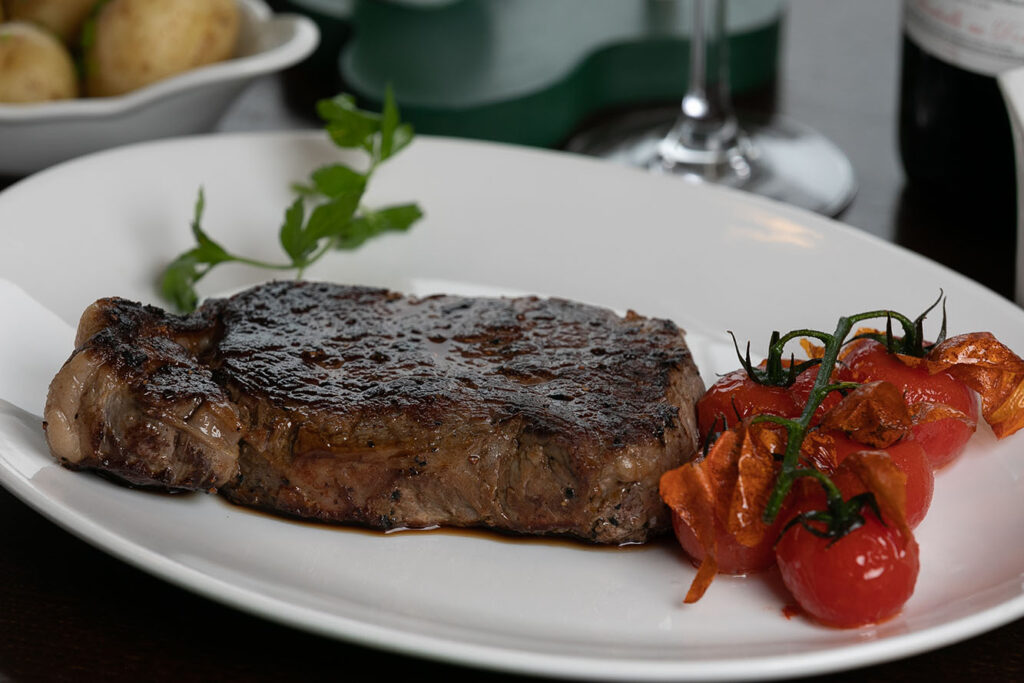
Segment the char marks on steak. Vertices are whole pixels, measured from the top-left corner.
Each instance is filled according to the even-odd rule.
[[[54,380],[46,408],[47,436],[54,455],[67,466],[100,469],[133,483],[185,489],[217,490],[234,502],[299,517],[385,529],[476,525],[515,533],[565,535],[600,543],[642,542],[670,528],[669,514],[658,496],[658,477],[694,456],[697,440],[693,405],[704,389],[681,332],[673,323],[557,299],[436,296],[415,299],[380,289],[316,283],[277,282],[259,286],[227,299],[210,300],[191,316],[181,317],[119,299],[101,299],[83,316],[75,353]]]

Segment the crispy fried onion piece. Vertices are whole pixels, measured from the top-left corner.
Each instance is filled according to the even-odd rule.
[[[914,426],[946,419],[958,419],[962,421],[973,429],[977,427],[977,422],[969,416],[962,412],[945,404],[926,402],[919,402],[909,406],[912,422]]]
[[[889,446],[910,434],[912,425],[916,424],[914,408],[936,408],[933,417],[923,416],[920,421],[952,416],[947,413],[940,413],[938,404],[919,404],[913,407],[908,406],[897,386],[887,382],[873,382],[862,385],[851,391],[825,415],[819,429],[808,432],[801,445],[801,455],[805,462],[830,475],[836,472],[838,461],[835,440],[831,432],[839,432],[870,449],[881,449]],[[947,409],[949,413],[962,416],[958,411]]]
[[[741,544],[752,547],[762,540],[767,527],[761,519],[778,470],[773,455],[785,448],[785,431],[777,425],[761,422],[752,424],[748,420],[739,423],[719,436],[705,458],[666,472],[660,479],[660,495],[664,501],[693,531],[706,554],[684,600],[688,604],[700,599],[718,571],[717,556],[716,522]]]
[[[976,427],[976,421],[966,414],[945,404],[929,402],[920,402],[909,405],[912,426],[947,419],[959,419],[965,423],[973,429]],[[893,353],[901,362],[910,367],[927,367],[928,360],[904,354]],[[879,330],[871,328],[859,328],[853,336],[870,333],[883,334]],[[937,367],[928,369],[933,374],[949,368],[947,366]],[[838,359],[842,362],[842,360],[852,347],[846,346]],[[960,381],[965,381],[959,377]]]
[[[818,359],[823,358],[825,349],[824,345],[813,342],[806,338],[802,338],[798,341],[800,345],[809,359]]]
[[[884,451],[866,450],[856,452],[846,457],[837,469],[836,478],[848,472],[858,479],[866,490],[873,494],[885,521],[895,525],[907,539],[914,539],[906,517],[906,476]]]
[[[838,465],[838,457],[836,449],[835,440],[832,435],[815,430],[806,434],[801,445],[801,456],[806,463],[830,476],[834,473]]]
[[[909,365],[926,368],[932,374],[946,370],[957,379],[966,384],[981,396],[983,417],[988,422],[997,438],[1004,438],[1024,427],[1024,361],[988,332],[975,332],[952,337],[933,347],[924,359],[903,359]]]
[[[823,429],[841,431],[854,440],[873,448],[885,448],[909,434],[912,422],[910,410],[899,388],[889,382],[877,381],[863,384],[854,389],[825,415],[821,424]]]

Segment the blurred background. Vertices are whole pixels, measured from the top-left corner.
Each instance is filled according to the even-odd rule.
[[[426,0],[403,2],[347,0],[277,0],[273,4],[283,11],[300,11],[314,18],[323,30],[320,47],[305,65],[314,94],[342,90],[353,93],[370,108],[379,108],[386,84],[392,84],[404,115],[422,133],[476,138],[549,147],[559,146],[596,116],[617,109],[679,101],[685,91],[692,18],[688,3],[674,0],[516,0]],[[729,10],[730,69],[735,93],[770,97],[776,76],[782,4],[780,0],[732,0]]]
[[[0,104],[0,189],[28,173],[26,164],[7,164],[18,145],[30,157],[61,145],[100,148],[119,143],[128,132],[138,139],[202,131],[272,130],[319,127],[314,102],[342,91],[353,93],[366,108],[379,108],[387,83],[392,85],[404,115],[421,134],[448,135],[563,150],[573,137],[623,113],[678,107],[687,85],[691,20],[689,0],[266,0],[273,12],[307,16],[320,30],[315,50],[282,56],[254,80],[239,79],[214,92],[188,89],[128,121],[123,112],[75,121],[62,114],[27,137],[37,111]],[[994,76],[962,68],[953,58],[920,48],[923,35],[947,29],[940,20],[980,11],[997,18],[1002,64],[1024,64],[1024,7],[1009,1],[979,3],[966,0],[730,0],[727,21],[729,87],[737,110],[764,115],[782,114],[820,131],[850,159],[858,193],[838,217],[843,222],[942,262],[1009,298],[1014,294],[1017,219],[1016,180],[1009,123]],[[91,0],[0,0],[9,20],[26,7],[57,4],[90,6]],[[251,32],[243,21],[238,54],[259,53],[274,38]],[[938,19],[909,36],[905,15],[907,11]],[[115,103],[124,99],[84,97],[68,106]],[[251,7],[263,0],[236,0]]]
[[[788,115],[819,130],[849,156],[858,182],[858,194],[838,219],[944,263],[1008,297],[1013,297],[1017,216],[1016,187],[1009,125],[994,78],[969,75],[927,55],[904,35],[904,4],[885,0],[731,0],[727,24],[731,87],[737,110]],[[686,0],[393,0],[272,0],[276,10],[307,13],[322,27],[321,43],[313,57],[297,68],[302,76],[286,79],[284,96],[298,118],[308,117],[315,99],[342,90],[354,93],[366,106],[379,106],[385,84],[392,83],[404,114],[421,133],[462,136],[560,149],[578,132],[629,109],[677,106],[686,89],[690,20]],[[256,109],[238,125],[258,125]]]

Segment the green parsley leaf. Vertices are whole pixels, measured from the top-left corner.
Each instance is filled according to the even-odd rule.
[[[404,123],[398,126],[393,134],[392,147],[390,154],[392,156],[406,147],[412,140],[414,136],[414,132],[413,128],[410,124]]]
[[[337,146],[344,148],[361,148],[369,153],[373,151],[373,142],[375,134],[379,132],[381,119],[380,115],[358,109],[355,104],[355,99],[349,95],[340,95],[328,100],[324,100],[318,103],[318,114],[327,122],[326,131]]]
[[[317,169],[312,175],[313,189],[323,196],[332,198],[347,194],[362,193],[365,189],[367,176],[341,164],[335,164]]]
[[[181,255],[165,268],[161,283],[161,293],[164,298],[172,303],[178,310],[185,311],[194,310],[198,302],[198,297],[194,288],[195,284],[202,276],[198,269],[198,261],[191,251]]]
[[[336,243],[337,248],[346,250],[356,248],[371,238],[390,231],[406,231],[418,220],[423,216],[422,212],[416,204],[404,204],[389,207],[370,212],[365,212],[359,217],[352,221],[344,232],[340,234]]]
[[[202,217],[205,207],[205,196],[202,188],[200,188],[194,211],[194,216],[191,225],[191,229],[198,245],[192,252],[200,262],[212,265],[235,259],[222,247],[208,236],[201,227]]]
[[[212,266],[235,259],[205,233],[201,226],[205,203],[204,193],[201,187],[195,204],[191,230],[198,245],[182,254],[167,267],[161,281],[161,294],[181,310],[191,310],[195,308],[198,298],[193,288]]]
[[[389,85],[386,89],[382,114],[379,157],[381,161],[388,159],[406,146],[411,140],[413,136],[413,130],[410,125],[401,122],[398,107],[394,97],[393,91]]]
[[[392,155],[392,151],[394,147],[394,138],[396,130],[400,122],[398,109],[394,97],[392,89],[388,86],[385,93],[385,100],[383,108],[380,128],[381,136],[380,134],[381,141],[379,155],[380,160],[388,159]]]
[[[285,213],[285,217],[279,232],[279,239],[282,247],[293,263],[301,263],[309,254],[303,235],[303,227],[305,215],[305,208],[303,198],[299,197],[293,201]]]
[[[350,223],[359,205],[362,193],[360,192],[340,195],[316,207],[311,215],[304,235],[306,240],[314,245],[324,238],[333,238],[342,234]]]

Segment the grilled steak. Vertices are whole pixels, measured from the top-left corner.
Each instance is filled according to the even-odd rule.
[[[134,484],[186,490],[217,490],[232,501],[293,516],[386,529],[438,526],[479,526],[518,533],[567,535],[599,543],[642,542],[671,527],[657,491],[658,476],[693,456],[697,439],[692,405],[704,389],[680,330],[672,323],[556,299],[439,297],[411,298],[380,289],[282,281],[259,286],[228,299],[210,300],[194,315],[182,317],[120,299],[100,299],[83,316],[74,353],[52,383],[46,409],[47,437],[53,454],[68,467],[98,469]]]

